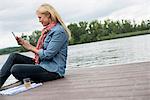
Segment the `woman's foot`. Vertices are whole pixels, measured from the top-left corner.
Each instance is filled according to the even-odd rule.
[[[1,89],[4,83],[1,77],[0,78],[0,89]]]
[[[0,81],[0,92],[2,89],[2,87],[4,83],[3,84],[1,78]]]
[[[2,86],[0,83],[0,90]]]
[[[1,89],[6,80],[6,78],[5,77],[1,77],[0,75],[0,89]]]
[[[4,86],[0,88],[0,90],[4,90],[7,89],[18,86],[24,83],[21,81],[17,81],[17,82]]]

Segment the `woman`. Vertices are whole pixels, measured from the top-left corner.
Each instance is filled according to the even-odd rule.
[[[35,55],[34,59],[17,53],[14,53],[10,54],[10,55],[5,63],[2,68],[0,74],[0,89],[4,83],[11,74],[17,79],[21,81],[25,78],[30,78],[32,81],[37,82],[43,82],[58,79],[64,77],[65,73],[66,63],[67,57],[67,53],[68,39],[70,36],[71,35],[69,30],[65,25],[61,18],[57,12],[51,5],[47,4],[43,4],[37,9],[36,13],[38,17],[39,21],[44,27],[44,30],[43,28],[42,33],[39,39],[36,47],[32,46],[29,42],[19,37],[16,37],[17,42],[21,45],[26,49],[35,53]]]

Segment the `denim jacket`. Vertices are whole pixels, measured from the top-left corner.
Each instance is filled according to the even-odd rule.
[[[68,34],[67,36],[66,32],[62,26],[58,23],[57,22],[56,26],[53,27],[48,33],[44,41],[44,44],[42,49],[40,49],[38,53],[40,58],[40,66],[47,70],[47,71],[51,72],[55,72],[59,74],[60,76],[64,76],[65,72],[67,57],[67,51],[68,47],[67,49],[68,43]]]

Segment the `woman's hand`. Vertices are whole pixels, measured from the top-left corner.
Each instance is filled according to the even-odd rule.
[[[37,51],[36,47],[33,46],[29,43],[30,42],[19,37],[16,37],[16,39],[19,45],[21,45],[26,49],[35,53],[38,53],[38,49]]]
[[[34,47],[28,42],[28,41],[23,39],[19,37],[16,37],[16,39],[19,45],[22,45],[25,49],[30,50]]]

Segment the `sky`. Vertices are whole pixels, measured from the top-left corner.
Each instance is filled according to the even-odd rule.
[[[48,3],[52,5],[58,12],[59,13],[66,24],[79,22],[82,21],[104,20],[108,19],[115,20],[119,20],[123,19],[134,20],[137,22],[141,22],[143,20],[150,20],[150,0],[1,0],[0,3],[0,49],[3,48],[9,47],[18,46],[17,43],[11,33],[12,32],[13,32],[20,37],[22,33],[27,34],[31,33],[35,30],[41,30],[42,26],[39,22],[35,12],[36,12],[36,10],[40,5],[44,3]]]

